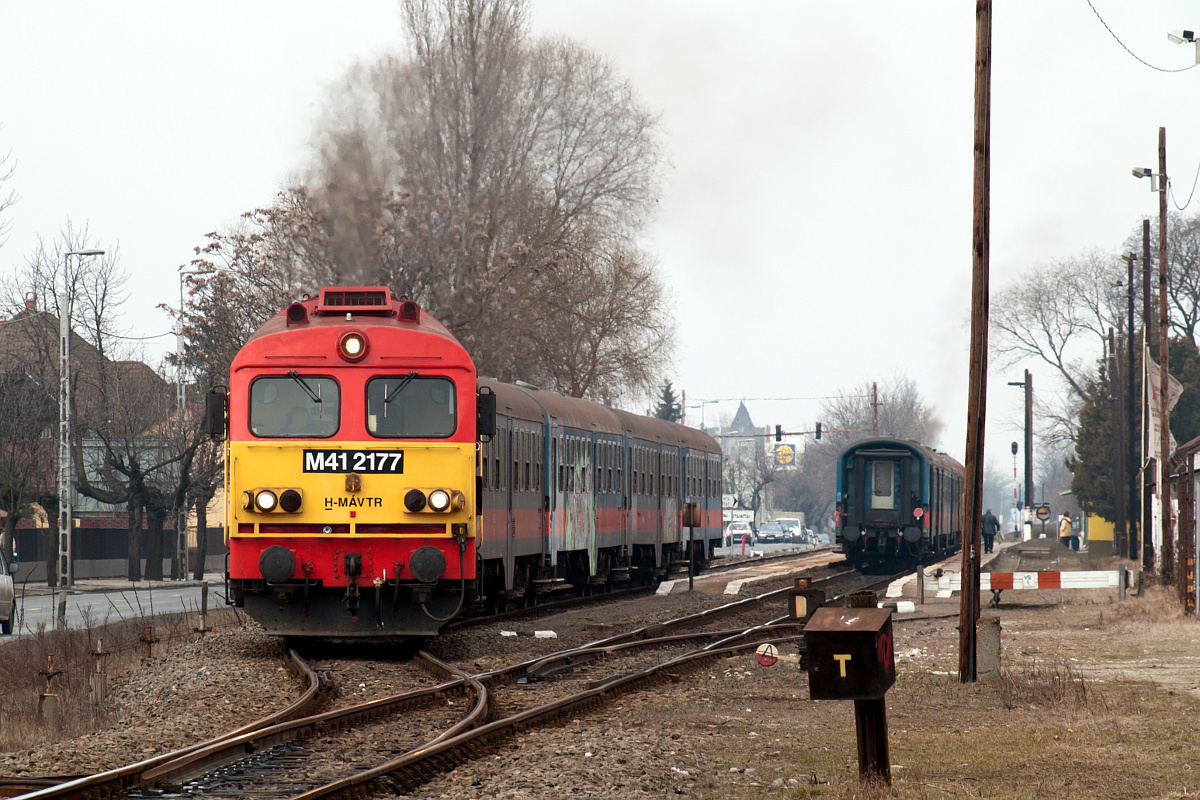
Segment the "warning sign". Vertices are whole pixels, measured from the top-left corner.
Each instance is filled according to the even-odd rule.
[[[778,660],[778,650],[775,645],[767,643],[759,646],[756,651],[756,659],[760,665],[766,667],[773,666]]]

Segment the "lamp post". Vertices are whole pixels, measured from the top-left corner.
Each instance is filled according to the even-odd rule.
[[[58,586],[65,588],[73,586],[73,575],[71,554],[73,529],[71,435],[70,319],[72,294],[68,272],[70,255],[80,258],[104,255],[105,250],[89,248],[64,252],[63,283],[63,292],[59,300],[60,345],[59,402],[59,439],[57,453],[58,478],[57,483],[59,506],[58,533]]]
[[[1008,382],[1009,386],[1024,387],[1025,411],[1025,457],[1024,480],[1025,485],[1024,508],[1023,540],[1029,540],[1032,536],[1033,469],[1032,426],[1033,387],[1032,375],[1029,370],[1024,370],[1024,381],[1018,382]]]
[[[699,407],[701,410],[702,417],[700,430],[704,430],[706,425],[705,416],[705,405],[718,403],[718,400],[700,400],[699,402],[691,404],[688,408],[695,408]]]
[[[181,436],[184,431],[184,423],[186,399],[186,369],[183,362],[183,333],[185,308],[184,301],[184,284],[186,276],[210,275],[216,271],[211,269],[189,271],[179,270],[180,312],[176,334],[177,344],[176,356],[177,362],[177,412],[176,423]],[[185,503],[176,512],[175,578],[181,580],[187,579],[187,556],[188,552],[187,537],[187,508]],[[207,532],[198,532],[199,536]]]

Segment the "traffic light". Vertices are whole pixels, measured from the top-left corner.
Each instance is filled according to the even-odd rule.
[[[815,426],[815,439],[820,441],[822,432],[822,422],[817,422]]]
[[[778,424],[775,427],[775,442],[781,442],[782,438],[782,426]]]

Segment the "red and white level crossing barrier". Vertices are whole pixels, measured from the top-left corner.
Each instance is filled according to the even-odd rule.
[[[1008,573],[980,572],[980,590],[1078,589],[1093,588],[1119,588],[1121,570],[1105,571],[1072,571],[1014,572]],[[961,574],[956,572],[945,572],[939,577],[926,575],[925,590],[934,592],[961,591]]]

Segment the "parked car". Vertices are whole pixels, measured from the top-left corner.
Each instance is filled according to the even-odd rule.
[[[0,634],[11,634],[13,630],[16,614],[15,590],[13,578],[17,570],[17,564],[15,559],[10,563],[6,562],[0,550]]]
[[[790,517],[780,517],[773,521],[784,527],[783,528],[789,542],[798,543],[802,541],[801,537],[803,530],[799,519]]]
[[[758,532],[758,540],[765,543],[769,542],[774,543],[787,542],[790,538],[788,533],[779,522],[766,522],[761,525]]]
[[[725,546],[730,547],[741,545],[744,536],[748,544],[754,544],[756,540],[752,526],[746,522],[735,521],[730,523],[726,526],[724,536]]]

